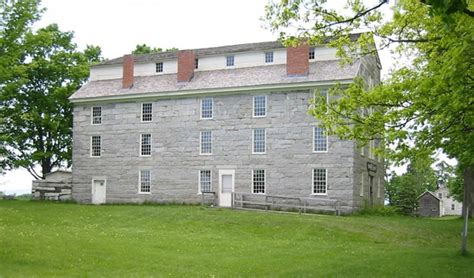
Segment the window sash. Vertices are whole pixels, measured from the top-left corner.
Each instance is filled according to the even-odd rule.
[[[163,71],[163,62],[159,62],[157,63],[156,64],[156,72],[158,73],[162,73]]]
[[[212,154],[212,132],[210,131],[201,131],[200,136],[200,154]]]
[[[231,67],[235,65],[234,62],[234,56],[232,55],[228,56],[226,56],[226,65],[227,67]]]
[[[265,153],[266,151],[266,132],[264,128],[256,128],[258,129],[253,129],[253,153]]]
[[[151,156],[152,150],[152,135],[150,134],[141,134],[141,136],[140,143],[141,141],[140,148],[140,155],[143,156]]]
[[[153,117],[153,104],[151,103],[143,103],[142,106],[142,116],[141,118],[142,122],[151,122]]]
[[[313,145],[313,151],[316,152],[327,152],[328,148],[328,137],[324,128],[320,127],[314,127],[314,131],[313,136],[314,140]]]
[[[211,170],[200,170],[199,177],[199,191],[200,193],[205,192],[211,192],[212,190],[212,175]]]
[[[201,99],[201,119],[212,119],[213,117],[213,99],[211,98]]]
[[[271,50],[270,52],[265,52],[265,63],[273,63],[274,54]]]
[[[314,47],[310,47],[309,50],[308,56],[309,60],[311,60],[315,59],[315,49]]]
[[[94,157],[100,157],[101,155],[101,136],[100,136],[94,135],[96,136],[91,136],[91,156]]]
[[[314,168],[313,171],[313,187],[312,194],[315,195],[327,195],[327,169],[325,168]]]
[[[252,171],[252,193],[257,194],[264,194],[266,193],[265,182],[266,184],[265,170],[263,169],[257,169]]]
[[[141,193],[151,193],[151,171],[149,170],[142,170],[140,171],[139,180],[139,186],[140,184],[139,191]]]
[[[253,116],[256,117],[265,117],[266,115],[266,107],[267,97],[265,96],[254,96],[253,101]]]
[[[94,125],[100,125],[101,123],[101,118],[102,114],[101,111],[102,111],[100,106],[98,107],[92,107],[92,116],[91,114],[92,122],[90,122]]]

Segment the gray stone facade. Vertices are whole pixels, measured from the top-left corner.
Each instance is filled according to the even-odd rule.
[[[212,171],[212,190],[218,190],[218,169],[235,169],[235,192],[251,193],[251,169],[266,169],[266,194],[312,197],[312,168],[328,168],[327,198],[338,199],[347,211],[360,206],[369,195],[359,196],[359,181],[356,177],[365,171],[361,166],[369,158],[361,157],[353,142],[329,137],[328,153],[313,153],[313,128],[318,122],[307,113],[309,100],[313,93],[312,89],[303,91],[267,92],[267,117],[253,118],[253,96],[262,94],[248,93],[212,96],[214,100],[214,118],[205,120],[200,120],[200,99],[209,96],[167,99],[143,100],[135,102],[84,104],[74,106],[73,198],[79,202],[91,202],[91,181],[95,178],[107,179],[106,202],[142,202],[146,200],[161,202],[201,202],[198,192],[198,180],[199,170],[208,169]],[[252,128],[266,128],[266,154],[252,154]],[[199,133],[206,130],[212,130],[212,155],[200,155]],[[139,170],[151,170],[151,194],[138,194]],[[139,154],[141,133],[152,133],[152,157],[142,157]],[[100,158],[90,156],[90,140],[91,135],[102,135],[102,154]],[[153,102],[153,123],[142,123],[140,119],[141,106],[143,102]],[[102,106],[102,125],[91,125],[91,106]],[[376,198],[374,203],[383,204],[383,191],[380,199]]]

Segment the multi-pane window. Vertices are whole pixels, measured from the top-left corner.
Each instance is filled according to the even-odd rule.
[[[213,99],[211,98],[206,98],[201,100],[201,119],[212,119],[213,117]]]
[[[309,50],[309,54],[308,52],[309,56],[310,61],[311,60],[315,59],[315,51],[314,47],[310,47]]]
[[[163,71],[163,62],[159,62],[157,63],[156,64],[156,72],[158,73],[162,73]]]
[[[254,96],[253,101],[253,116],[256,117],[265,117],[266,115],[266,100],[267,100],[266,96]]]
[[[94,135],[96,136],[91,136],[91,156],[94,157],[100,157],[101,155],[101,136],[99,135]]]
[[[211,192],[212,188],[211,170],[200,170],[199,177],[199,191],[200,193],[205,192]]]
[[[256,194],[261,193],[259,194],[264,194],[265,192],[265,170],[263,169],[252,170],[252,193]]]
[[[321,127],[314,127],[314,131],[313,138],[314,136],[313,151],[316,152],[326,152],[328,147],[327,145],[328,141],[328,138],[325,129]]]
[[[142,122],[151,122],[153,118],[153,104],[151,103],[143,103],[142,106],[142,113],[141,118]]]
[[[199,59],[196,58],[195,61],[195,69],[198,69],[199,63]]]
[[[227,67],[231,67],[234,66],[234,56],[232,55],[228,55],[230,56],[226,56],[226,65]]]
[[[200,153],[203,154],[212,154],[212,131],[201,131],[200,136]]]
[[[150,134],[141,134],[140,154],[142,156],[151,156],[152,150],[152,135]]]
[[[253,153],[257,153],[255,154],[261,153],[265,153],[266,151],[266,133],[264,128],[255,128],[257,129],[253,129]]]
[[[265,63],[273,63],[273,51],[268,51],[270,52],[265,52]]]
[[[142,170],[140,171],[139,182],[139,192],[142,193],[150,193],[151,191],[151,171],[149,170]]]
[[[313,169],[313,194],[318,195],[323,195],[327,194],[327,169],[323,168],[317,168]]]
[[[93,126],[94,125],[100,125],[101,123],[102,114],[101,111],[102,111],[101,107],[92,107],[92,112],[91,110],[92,115],[91,117]]]
[[[455,210],[455,204],[453,204],[455,203],[451,204],[451,210]]]

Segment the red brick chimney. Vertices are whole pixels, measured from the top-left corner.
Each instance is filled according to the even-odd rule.
[[[131,88],[133,86],[134,80],[134,60],[133,55],[129,54],[128,55],[124,55],[123,60],[123,73],[122,84],[122,88],[127,89]]]
[[[178,52],[178,66],[177,81],[180,82],[188,82],[192,79],[194,74],[195,64],[196,57],[194,51],[190,50],[182,50]]]
[[[287,47],[287,76],[304,76],[308,75],[309,71],[309,44],[301,44],[294,47]]]

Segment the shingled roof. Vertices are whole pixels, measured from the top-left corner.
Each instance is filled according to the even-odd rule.
[[[288,77],[286,71],[286,65],[276,65],[231,69],[207,71],[196,71],[193,78],[190,82],[178,83],[176,74],[171,74],[135,77],[134,86],[129,89],[122,89],[122,79],[93,81],[86,84],[70,97],[71,101],[75,102],[92,100],[97,99],[108,99],[149,95],[157,96],[175,92],[183,93],[197,91],[204,91],[234,89],[239,90],[251,87],[256,89],[256,87],[292,85],[314,83],[335,82],[345,80],[351,80],[358,75],[360,60],[350,65],[341,66],[338,60],[332,60],[330,61],[319,61],[311,63],[308,76],[300,77]]]

